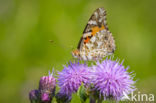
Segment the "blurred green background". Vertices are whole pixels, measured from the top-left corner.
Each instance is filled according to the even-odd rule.
[[[38,87],[38,82],[41,76],[47,75],[49,70],[52,70],[53,66],[56,70],[62,70],[64,65],[72,58],[71,53],[72,48],[76,48],[83,31],[88,20],[95,9],[99,7],[104,7],[107,11],[107,20],[109,29],[113,34],[116,41],[117,50],[115,52],[115,56],[121,59],[125,60],[124,66],[130,66],[130,71],[134,71],[136,74],[136,78],[138,81],[136,85],[141,93],[145,93],[156,94],[156,35],[156,0],[54,0],[0,0],[0,103],[29,103],[28,95],[29,91]],[[79,103],[79,101],[75,96],[72,102]],[[52,44],[49,40],[53,40]]]

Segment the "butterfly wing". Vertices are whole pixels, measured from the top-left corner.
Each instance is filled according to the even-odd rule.
[[[95,59],[101,58],[114,52],[115,48],[115,43],[113,38],[111,32],[109,32],[106,22],[106,10],[105,12],[104,8],[100,8],[96,9],[90,18],[84,30],[83,35],[80,40],[77,48],[83,56],[84,58],[84,54],[87,58],[93,59],[91,58],[97,58]]]
[[[95,29],[98,27],[104,26],[104,27],[107,31],[108,29],[106,22],[106,10],[105,12],[104,8],[100,8],[96,9],[90,18],[83,32],[83,35],[80,40],[78,45],[77,49],[80,49],[81,45],[83,45],[84,40],[87,39],[87,36],[92,36],[90,34],[92,33],[90,32],[94,32],[92,30],[94,27],[94,31],[95,33]]]

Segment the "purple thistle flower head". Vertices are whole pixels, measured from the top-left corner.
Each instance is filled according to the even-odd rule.
[[[42,101],[51,101],[51,99],[48,93],[42,93],[41,98]]]
[[[53,73],[50,74],[49,72],[49,76],[45,76],[41,77],[39,85],[39,89],[40,93],[41,101],[51,101],[53,96],[55,95],[55,91],[56,81],[54,77],[52,75]]]
[[[100,63],[98,61],[96,66],[93,66],[92,77],[93,75],[92,82],[94,86],[94,90],[98,91],[99,93],[100,98],[101,96],[104,97],[104,100],[109,99],[111,99],[119,101],[123,95],[123,93],[127,94],[127,95],[135,90],[135,86],[134,85],[135,81],[133,81],[133,78],[131,74],[127,72],[128,68],[125,68],[122,64],[118,64],[120,63],[116,61],[112,61],[109,59],[107,59],[103,61]]]
[[[87,83],[90,79],[90,68],[85,64],[80,64],[79,62],[77,63],[70,63],[67,67],[65,66],[63,70],[62,71],[62,72],[57,73],[59,74],[58,79],[58,84],[60,88],[60,92],[59,93],[63,95],[71,95],[73,93],[77,92],[78,88],[80,87],[81,83],[87,84]]]
[[[39,101],[39,91],[37,90],[31,90],[29,93],[29,98],[31,102]]]

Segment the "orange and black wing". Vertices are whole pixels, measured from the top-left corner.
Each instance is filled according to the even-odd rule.
[[[80,40],[77,48],[78,49],[80,50],[83,45],[89,42],[89,41],[95,34],[101,30],[105,29],[108,30],[108,28],[106,22],[106,12],[104,8],[100,8],[96,9],[90,18],[83,32],[83,35]]]

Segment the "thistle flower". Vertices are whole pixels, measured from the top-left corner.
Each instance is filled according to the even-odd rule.
[[[90,79],[90,68],[85,64],[80,64],[79,62],[77,63],[70,63],[67,67],[65,66],[63,70],[62,71],[62,72],[57,73],[59,74],[58,79],[58,84],[60,88],[60,89],[59,93],[63,95],[68,95],[66,96],[70,95],[69,96],[73,93],[77,92],[78,89],[81,84],[82,83],[86,84]]]
[[[52,98],[55,94],[55,89],[56,81],[54,77],[53,78],[52,73],[51,75],[49,71],[49,76],[45,76],[41,77],[39,85],[39,88],[41,101],[46,102],[51,102]]]
[[[31,90],[29,93],[29,98],[31,102],[32,103],[39,101],[39,91],[37,90]]]
[[[133,82],[133,78],[131,74],[127,72],[128,68],[124,68],[124,66],[118,62],[116,61],[112,61],[109,59],[107,59],[103,61],[100,63],[98,61],[96,66],[93,66],[93,70],[92,75],[93,73],[93,77],[92,81],[94,86],[94,90],[98,91],[101,98],[104,97],[103,99],[105,100],[107,99],[111,99],[119,101],[123,95],[123,93],[128,94],[135,90],[135,86],[133,86],[135,82],[134,80]]]

